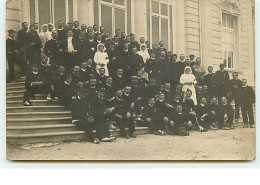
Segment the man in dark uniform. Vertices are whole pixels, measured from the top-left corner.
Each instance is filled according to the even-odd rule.
[[[253,103],[255,103],[255,93],[253,89],[247,85],[247,81],[246,79],[242,79],[242,85],[240,95],[240,100],[242,112],[244,127],[248,127],[248,122],[250,126],[250,128],[254,128],[254,116],[253,107]],[[249,118],[249,123],[248,120],[248,116]]]
[[[105,86],[105,99],[108,100],[114,97],[115,89],[113,83],[113,78],[110,76],[109,75],[106,79],[106,82],[104,88]]]
[[[105,69],[104,68],[100,68],[99,70],[99,74],[98,72],[96,76],[97,82],[97,86],[99,87],[103,87],[104,88],[106,82]]]
[[[58,26],[58,40],[61,41],[62,41],[67,38],[67,32],[64,28],[64,23],[62,21],[58,21],[57,28]]]
[[[34,26],[32,25],[30,25],[30,31],[28,33],[28,49],[27,47],[28,58],[30,66],[35,63],[39,65],[40,65],[41,61],[41,50],[42,44],[38,34],[35,30]]]
[[[84,131],[87,138],[92,142],[96,144],[99,144],[100,140],[96,137],[93,131],[94,126],[95,126],[93,117],[90,114],[89,104],[88,104],[85,96],[86,92],[82,90],[78,92],[78,97],[74,100],[73,100],[71,108],[72,119],[72,123],[74,124],[80,129]],[[98,130],[96,135],[100,137]]]
[[[88,99],[90,102],[90,112],[94,119],[94,125],[95,123],[98,136],[97,134],[98,139],[99,139],[102,141],[112,141],[116,140],[116,138],[112,136],[111,132],[110,132],[108,127],[106,123],[107,116],[112,112],[112,109],[108,108],[107,102],[105,98],[104,88],[99,88],[97,91],[97,96],[92,99]]]
[[[220,66],[219,64],[220,70],[218,70],[215,74],[216,88],[216,92],[218,99],[219,103],[221,102],[221,98],[224,96],[227,96],[228,91],[229,75],[227,71],[224,70],[225,66],[224,64],[220,64]]]
[[[52,39],[46,42],[44,50],[44,54],[50,58],[50,64],[54,67],[56,68],[63,64],[62,48],[59,40],[58,39],[58,31],[54,30],[52,33]]]
[[[130,44],[129,48],[131,52],[132,50],[132,48],[136,47],[139,52],[140,49],[140,45],[139,44],[135,39],[135,34],[131,33],[130,34]]]
[[[24,76],[26,74],[27,70],[27,60],[28,56],[27,51],[27,47],[29,46],[28,39],[28,24],[27,22],[23,22],[22,24],[22,28],[17,34],[17,41],[19,52],[19,64],[21,67],[21,75]]]
[[[185,58],[184,54],[181,54],[180,57],[180,61],[177,61],[175,64],[175,71],[174,69],[176,80],[175,78],[175,83],[179,84],[180,78],[181,76],[184,72],[185,66],[186,68]]]
[[[87,46],[86,44],[85,33],[81,31],[79,32],[78,41],[78,50],[77,55],[79,62],[80,66],[82,62],[87,59]]]
[[[111,41],[109,47],[108,49],[107,47],[107,53],[109,58],[108,69],[110,76],[114,77],[116,74],[117,69],[123,67],[122,64],[119,59],[119,53],[118,49],[115,48],[115,44],[114,41]]]
[[[124,88],[124,87],[126,83],[125,78],[123,73],[123,69],[122,68],[118,68],[117,71],[117,75],[113,78],[114,84],[115,89],[121,88],[120,89]]]
[[[129,82],[131,78],[131,76],[136,76],[138,71],[144,67],[144,62],[142,56],[138,55],[137,53],[137,49],[138,48],[134,47],[132,49],[132,55],[129,56],[129,60],[130,68],[131,69],[126,75],[126,80]]]
[[[210,98],[210,99],[214,96],[216,96],[216,88],[215,73],[213,73],[213,68],[214,67],[210,66],[208,68],[208,74],[205,75],[203,80],[203,84],[208,86],[208,94]]]
[[[71,30],[70,29],[67,33],[67,39],[64,39],[62,42],[62,49],[64,53],[64,64],[67,72],[70,72],[75,65],[79,65],[78,63],[77,56],[78,44],[78,40],[73,37],[73,31]]]
[[[232,106],[227,102],[227,98],[224,96],[218,101],[222,101],[221,102],[219,106],[219,116],[218,120],[220,128],[224,130],[227,130],[234,129],[233,124],[234,114],[234,110]]]
[[[33,64],[32,67],[32,71],[29,71],[26,76],[25,85],[25,90],[23,100],[23,105],[25,106],[29,106],[31,105],[30,101],[30,97],[34,94],[39,93],[39,94],[43,93],[44,87],[44,80],[40,73],[39,72],[39,66],[37,64]]]
[[[87,54],[88,58],[92,59],[93,61],[95,53],[97,49],[96,46],[96,44],[94,38],[95,37],[94,33],[90,32],[89,34],[88,32],[88,37],[84,38],[86,39],[86,44]]]
[[[159,52],[164,51],[166,53],[167,53],[167,49],[165,48],[164,47],[164,42],[162,41],[159,42],[159,47],[157,49],[157,53],[161,53]]]
[[[153,51],[150,55],[152,57],[146,62],[145,66],[145,70],[144,68],[145,72],[149,73],[148,74],[148,78],[151,79],[156,79],[156,80],[158,79],[159,69],[159,64],[156,59],[156,57],[155,59],[156,55]]]
[[[164,84],[164,83],[169,81],[170,77],[169,71],[170,67],[169,68],[170,64],[166,59],[166,55],[165,51],[161,50],[163,51],[160,51],[160,55],[157,59],[157,63],[159,64],[159,70],[158,85],[160,84]]]
[[[80,29],[79,28],[79,21],[74,21],[73,23],[73,27],[72,31],[73,31],[74,38],[78,38],[79,36]]]
[[[228,97],[228,102],[231,103],[234,99],[235,105],[235,121],[238,122],[240,108],[240,93],[242,85],[241,79],[240,81],[238,78],[238,74],[237,72],[233,72],[232,77],[233,75],[233,79],[230,80],[228,84],[228,91],[229,91],[228,95],[227,99]]]
[[[129,121],[130,117],[130,113],[128,109],[128,107],[126,103],[123,99],[122,97],[123,93],[121,89],[118,89],[114,98],[110,99],[109,104],[110,109],[112,109],[111,116],[110,114],[111,118],[109,119],[116,121],[117,124],[120,129],[121,135],[121,136],[127,138],[125,139],[129,139],[129,136],[133,135],[133,133],[135,129],[134,125],[132,124],[129,125],[129,135],[126,131],[126,126]]]
[[[58,90],[58,97],[59,103],[67,107],[70,107],[71,106],[73,95],[75,98],[75,93],[72,86],[72,78],[70,74],[69,73],[66,77],[64,82],[62,82]]]
[[[144,120],[146,125],[150,127],[154,133],[154,134],[161,135],[165,135],[164,128],[165,130],[165,125],[166,127],[169,120],[166,116],[165,118],[159,109],[155,104],[155,98],[153,97],[148,97],[147,99],[148,101],[146,102],[142,112],[142,116]]]
[[[15,81],[14,64],[17,63],[18,47],[17,42],[14,40],[15,32],[14,30],[10,30],[8,31],[9,35],[8,39],[6,41],[6,55],[8,63],[9,71],[10,83],[15,82]]]
[[[108,50],[111,43],[110,34],[109,30],[108,32],[107,30],[102,37],[102,35],[101,33],[102,38],[102,42]]]

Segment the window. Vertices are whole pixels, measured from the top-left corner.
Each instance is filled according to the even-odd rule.
[[[171,37],[170,33],[172,33],[172,6],[159,0],[150,0],[148,6],[149,6],[148,10],[150,10],[150,15],[148,18],[148,25],[150,25],[150,28],[147,28],[151,31],[148,34],[150,37],[151,44],[157,44],[162,40],[165,44],[165,48],[170,49],[168,50],[172,49],[172,44]]]
[[[235,34],[235,30],[236,18],[233,16],[223,13],[222,16],[222,49],[223,63],[224,63],[226,68],[230,68],[230,69],[234,68],[235,52],[235,39],[236,35]]]
[[[100,0],[99,7],[99,25],[105,27],[106,30],[110,32],[113,37],[116,29],[120,29],[122,33],[123,32],[127,32],[128,29],[127,24],[127,1],[125,0]]]
[[[70,21],[73,22],[73,1],[71,0],[29,0],[30,10],[30,22],[31,24],[37,22],[39,23],[39,29],[43,24],[50,23],[56,25],[59,20],[64,21],[62,22],[66,23]]]

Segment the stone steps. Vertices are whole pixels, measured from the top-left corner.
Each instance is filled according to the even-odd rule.
[[[16,86],[9,86],[11,87],[7,86],[6,88],[6,91],[12,91],[25,90],[25,86],[23,85],[20,85]]]
[[[31,112],[52,112],[67,111],[68,109],[63,106],[19,106],[15,107],[16,106],[12,107],[7,107],[6,110],[7,113],[14,113]]]
[[[6,95],[9,96],[15,96],[24,95],[24,90],[13,90],[11,91],[6,91]]]
[[[53,118],[30,118],[24,119],[26,118],[12,119],[7,119],[7,126],[32,126],[43,125],[60,124],[71,124],[72,117],[55,117]]]
[[[42,133],[63,132],[76,131],[78,130],[76,126],[73,124],[53,124],[51,125],[45,125],[27,126],[8,126],[6,127],[6,131],[7,135],[20,134],[33,134]]]
[[[31,118],[48,118],[63,117],[67,117],[71,116],[71,112],[69,111],[63,111],[61,112],[26,112],[10,113],[6,113],[6,118],[8,119]]]
[[[19,94],[21,95],[7,95],[6,98],[7,101],[16,101],[23,100],[23,94]],[[46,100],[47,95],[45,94],[36,94],[32,97],[30,98],[33,100]]]
[[[24,86],[25,85],[25,81],[23,80],[18,82],[12,83],[7,83],[6,86],[7,87],[22,86],[23,85]]]
[[[32,107],[33,106],[47,106],[54,105],[58,105],[58,100],[46,101],[48,100],[31,100]],[[12,107],[23,106],[23,102],[22,100],[19,100],[15,101],[6,101],[7,108],[8,107]]]
[[[82,140],[86,139],[84,132],[85,131],[70,131],[66,132],[55,132],[45,133],[25,134],[7,134],[7,143],[10,144],[19,145],[37,143],[56,142],[73,141],[78,140]],[[138,135],[143,134],[147,134],[151,133],[151,130],[149,128],[145,127],[137,127],[136,130],[135,134]],[[120,136],[120,132],[118,128],[117,130],[111,130],[112,135],[117,137]]]

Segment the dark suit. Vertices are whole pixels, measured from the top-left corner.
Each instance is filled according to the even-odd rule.
[[[240,103],[242,111],[243,120],[244,124],[247,124],[248,122],[248,116],[249,118],[249,124],[252,125],[254,124],[254,118],[253,107],[253,103],[255,103],[255,93],[253,89],[251,87],[247,86],[245,87],[241,87],[240,96]]]
[[[21,70],[22,76],[26,74],[27,70],[27,46],[29,45],[28,40],[28,32],[23,29],[21,29],[21,30],[17,32],[17,40],[19,52],[19,63],[21,67]]]
[[[48,41],[47,41],[45,45],[44,52],[44,54],[50,58],[50,64],[56,68],[56,67],[60,67],[59,66],[64,64],[63,59],[62,51],[59,50],[63,48],[62,47],[60,42],[61,41],[52,39]]]
[[[64,55],[64,64],[67,71],[67,72],[71,72],[70,71],[75,65],[79,65],[77,57],[77,53],[72,53],[68,52],[68,39],[64,39],[61,44],[62,44],[62,48]],[[72,38],[72,43],[74,50],[78,50],[78,40],[74,38]]]
[[[28,54],[28,58],[30,66],[30,68],[32,64],[36,64],[40,65],[41,63],[41,50],[42,44],[38,34],[36,31],[29,31],[28,34],[28,48],[27,52]]]
[[[216,91],[219,103],[221,98],[221,97],[226,96],[227,96],[228,88],[229,76],[228,72],[224,70],[225,71],[222,71],[218,70],[215,74],[216,87]]]
[[[16,55],[15,50],[18,50],[18,46],[16,41],[12,39],[8,38],[6,41],[6,55],[8,63],[9,71],[10,81],[11,81],[15,80],[14,67],[14,65],[17,61],[17,53]]]

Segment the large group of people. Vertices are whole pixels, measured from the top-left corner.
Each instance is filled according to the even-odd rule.
[[[117,28],[112,39],[111,33],[101,26],[94,25],[87,27],[85,23],[80,26],[79,21],[71,22],[64,26],[63,22],[59,20],[56,30],[53,24],[44,24],[39,32],[37,23],[30,25],[29,30],[26,22],[22,22],[22,28],[17,34],[17,42],[15,38],[15,30],[9,30],[9,37],[6,42],[10,79],[11,83],[15,81],[14,68],[15,63],[20,64],[22,76],[26,74],[25,91],[23,100],[24,106],[31,106],[30,98],[35,93],[47,94],[47,101],[57,100],[61,104],[71,109],[72,117],[72,122],[85,132],[88,138],[95,143],[102,141],[113,141],[117,138],[112,136],[110,130],[119,127],[122,137],[127,138],[131,137],[135,138],[135,125],[146,126],[150,127],[154,134],[163,135],[189,135],[189,131],[194,129],[203,132],[210,130],[222,129],[229,130],[234,128],[232,123],[238,121],[240,108],[242,112],[244,127],[254,127],[253,104],[255,100],[255,95],[253,89],[247,85],[247,79],[238,80],[238,72],[233,72],[231,80],[224,64],[219,65],[219,70],[214,73],[213,67],[209,66],[206,72],[201,65],[201,61],[199,57],[195,59],[194,55],[186,56],[182,53],[179,57],[166,49],[163,41],[152,45],[142,37],[136,42],[134,33],[128,35]],[[230,103],[234,100],[235,104],[235,111]]]

